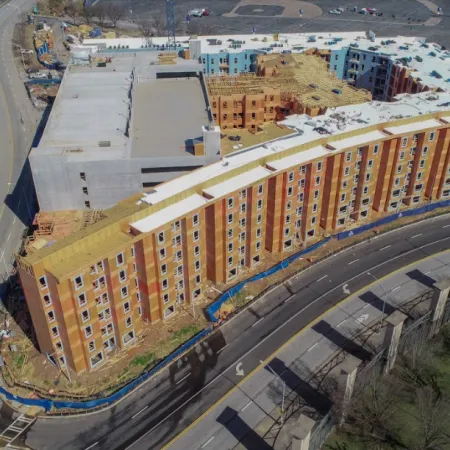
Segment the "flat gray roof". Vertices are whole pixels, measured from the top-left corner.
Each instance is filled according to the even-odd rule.
[[[127,140],[122,131],[126,129],[129,113],[128,97],[132,82],[131,70],[113,71],[109,67],[105,70],[69,67],[65,75],[40,143],[40,147],[73,149],[77,147],[81,150],[98,147],[99,141],[109,141],[112,148],[117,146],[123,147]]]
[[[194,77],[191,78],[175,78],[147,80],[136,85],[133,96],[133,119],[131,132],[132,144],[131,157],[171,157],[175,156],[186,157],[194,156],[185,150],[192,145],[192,140],[202,137],[202,126],[208,124],[207,106],[199,79]]]

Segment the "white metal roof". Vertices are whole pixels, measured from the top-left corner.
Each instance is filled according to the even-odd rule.
[[[165,224],[166,224],[199,208],[207,203],[207,199],[197,194],[195,194],[185,199],[181,202],[171,205],[145,218],[130,224],[132,227],[143,233],[149,232],[158,228]]]
[[[322,146],[318,146],[311,149],[271,162],[266,165],[274,170],[281,171],[286,170],[294,166],[298,166],[314,159],[322,157],[330,154],[330,151],[326,149]]]
[[[345,139],[337,141],[330,142],[330,145],[337,150],[342,150],[348,148],[360,146],[367,143],[384,139],[388,136],[387,135],[377,130],[374,131],[355,136]],[[417,129],[417,123],[416,126]]]
[[[417,130],[417,124],[413,123],[411,124],[401,125],[399,126],[386,128],[386,131],[395,135],[401,135],[405,134],[412,133]],[[420,129],[426,129],[440,127],[444,125],[439,121],[434,119],[430,119],[422,122],[420,122]]]
[[[270,176],[272,172],[262,167],[258,167],[235,177],[230,178],[226,181],[218,184],[210,188],[205,189],[204,193],[214,198],[218,198],[245,187],[257,182],[258,181]]]

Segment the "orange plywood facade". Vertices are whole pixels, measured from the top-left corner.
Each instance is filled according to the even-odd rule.
[[[60,364],[69,364],[77,373],[100,366],[113,347],[126,348],[135,342],[145,323],[155,323],[173,316],[183,304],[190,304],[202,296],[207,278],[216,283],[232,282],[243,272],[258,265],[268,253],[288,252],[306,245],[322,236],[373,219],[375,214],[399,210],[429,201],[450,197],[450,125],[444,116],[433,115],[439,125],[432,129],[420,129],[422,121],[416,120],[410,132],[397,136],[391,127],[410,123],[411,119],[376,126],[380,136],[377,140],[344,146],[340,142],[344,137],[354,138],[354,131],[338,138],[324,137],[309,145],[322,146],[321,156],[301,161],[302,148],[288,149],[288,153],[261,158],[216,181],[210,179],[205,185],[200,175],[195,191],[205,204],[144,232],[131,222],[166,211],[139,206],[114,219],[105,219],[83,233],[64,239],[54,246],[18,259],[19,272],[38,338],[41,351],[55,354]],[[188,201],[185,196],[165,199],[163,207]],[[238,178],[261,169],[262,179]],[[219,193],[212,188],[219,184],[228,190]],[[300,164],[294,161],[298,154]]]

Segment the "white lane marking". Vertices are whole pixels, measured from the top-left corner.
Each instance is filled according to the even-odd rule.
[[[401,288],[401,286],[398,286],[393,289],[392,288],[392,292],[393,292]]]
[[[96,442],[90,446],[85,449],[85,450],[89,450],[96,446],[98,443],[98,441]]]
[[[411,239],[413,239],[417,237],[419,237],[423,234],[421,233],[418,234],[411,237]]]
[[[7,238],[7,241],[9,241],[11,236],[11,234],[10,232]]]
[[[338,285],[332,288],[312,301],[312,302],[298,311],[261,340],[253,347],[209,382],[206,384],[197,392],[174,410],[167,416],[156,424],[143,435],[123,450],[128,450],[147,436],[171,417],[194,398],[201,394],[205,389],[219,379],[227,371],[235,367],[237,361],[241,360],[269,339],[276,333],[301,314],[320,300],[336,290],[341,289],[345,284],[354,280],[362,276],[366,275],[367,271],[364,271],[352,277]],[[412,249],[400,255],[395,256],[371,267],[368,270],[370,272],[390,262],[403,258],[409,254],[413,253],[438,243],[450,240],[450,236],[448,236]],[[296,277],[299,278],[300,274]]]
[[[264,318],[263,316],[261,319],[260,319],[251,326],[253,327],[257,325],[257,324],[261,322]]]
[[[228,343],[225,345],[217,351],[217,355],[218,354],[223,351],[226,347],[228,347],[229,344]]]
[[[190,372],[182,378],[175,383],[178,384],[182,382],[184,380],[191,375],[191,372]]]
[[[285,303],[289,301],[294,298],[294,295],[292,295],[286,299],[283,303]]]
[[[425,273],[426,276],[428,274],[431,273],[431,270],[426,272]]]
[[[370,306],[370,304],[368,304],[364,306],[363,309],[364,309]]]
[[[18,217],[14,216],[13,223],[13,225],[16,221],[16,218]]]
[[[444,226],[441,228],[445,228],[450,227],[450,224],[448,224]]]
[[[132,416],[132,420],[133,419],[136,417],[148,408],[148,405],[147,405],[138,412]]]
[[[386,246],[378,250],[380,251],[384,250],[392,246],[390,245],[386,245]]]
[[[213,436],[201,446],[201,448],[205,448],[215,437],[216,436]]]
[[[350,265],[360,260],[358,259],[355,260],[348,263],[348,265]]]
[[[248,406],[251,406],[249,405],[253,402],[249,401],[241,410],[242,413]]]
[[[337,328],[341,326],[343,323],[347,321],[347,319],[345,319],[341,321],[337,326]]]
[[[318,343],[317,341],[314,345],[309,348],[307,352],[311,351],[314,347],[318,345]]]
[[[324,276],[317,280],[316,282],[318,282],[328,277],[326,276],[328,275],[324,275]]]

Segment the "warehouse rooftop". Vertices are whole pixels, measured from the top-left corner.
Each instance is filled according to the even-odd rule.
[[[202,126],[208,125],[207,101],[200,80],[196,75],[201,69],[198,63],[176,57],[171,64],[159,64],[157,52],[142,53],[126,53],[114,56],[105,66],[99,67],[94,61],[106,58],[98,54],[90,65],[69,65],[63,80],[37,151],[46,155],[66,153],[68,157],[86,160],[100,160],[133,157],[139,158],[156,157],[192,157],[192,143],[202,137]],[[160,72],[169,72],[171,76],[181,71],[180,78],[157,78]]]
[[[134,116],[131,134],[133,139],[132,148],[132,157],[163,156],[173,156],[188,157],[192,155],[189,151],[192,147],[194,140],[199,140],[202,135],[202,126],[208,125],[208,117],[206,107],[206,102],[199,79],[194,77],[187,78],[156,79],[137,84],[134,93]]]

